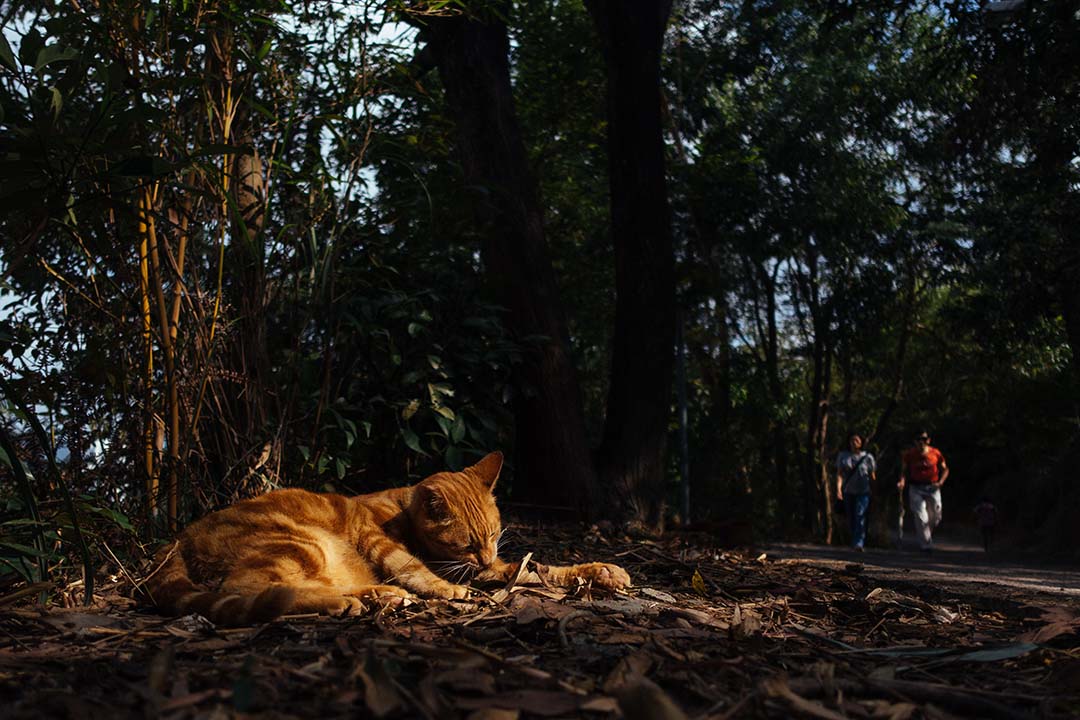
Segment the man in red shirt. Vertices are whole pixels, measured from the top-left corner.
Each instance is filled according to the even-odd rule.
[[[915,519],[916,533],[920,540],[921,551],[929,554],[932,549],[932,530],[940,523],[942,515],[942,506],[940,489],[949,475],[949,469],[941,452],[930,445],[930,438],[927,432],[922,432],[917,435],[915,447],[905,451],[902,457],[902,467],[898,486],[902,491],[906,484],[908,488],[908,505]]]

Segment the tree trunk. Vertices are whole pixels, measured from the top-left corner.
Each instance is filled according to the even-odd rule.
[[[736,514],[745,498],[737,479],[732,460],[731,424],[731,368],[730,331],[727,323],[729,311],[726,293],[723,288],[715,295],[716,309],[712,316],[713,323],[703,322],[701,345],[688,347],[696,358],[704,384],[711,402],[705,415],[700,421],[702,439],[691,467],[691,476],[695,479],[691,493],[693,506],[701,512],[714,513],[722,508],[727,515]]]
[[[473,210],[482,237],[481,254],[490,280],[509,311],[509,328],[519,338],[543,338],[527,346],[524,360],[515,368],[516,472],[515,489],[522,491],[521,499],[548,504],[576,504],[588,513],[587,493],[595,484],[593,466],[587,443],[578,377],[570,354],[568,333],[544,232],[538,190],[530,172],[512,95],[508,57],[509,43],[505,24],[492,13],[426,19],[424,34],[433,52],[446,95],[448,106],[457,126],[458,148]],[[507,3],[493,3],[505,12]]]
[[[788,519],[795,517],[796,506],[794,490],[789,486],[788,467],[788,432],[785,424],[783,406],[787,402],[779,367],[779,331],[777,323],[777,308],[776,285],[780,265],[778,261],[770,273],[763,264],[755,264],[754,268],[765,295],[766,328],[762,338],[765,348],[764,369],[774,412],[770,422],[771,441],[768,447],[772,460],[780,517]]]
[[[811,243],[806,242],[806,274],[795,272],[797,287],[804,297],[813,334],[811,350],[812,358],[812,372],[811,393],[808,413],[805,460],[803,471],[803,517],[809,529],[828,544],[832,538],[832,519],[831,488],[827,480],[827,427],[831,396],[833,346],[830,330],[832,309],[832,302],[822,299],[819,255]]]
[[[679,451],[680,493],[679,512],[681,525],[690,524],[691,488],[689,442],[687,386],[687,357],[684,333],[685,319],[680,315],[676,319],[677,330],[676,334],[677,354],[677,387],[676,391],[679,429]]]
[[[236,154],[230,167],[229,189],[236,207],[232,218],[230,263],[232,274],[232,288],[238,313],[235,340],[231,349],[230,369],[244,377],[245,390],[233,408],[242,445],[238,450],[243,455],[259,449],[265,441],[269,419],[277,414],[270,409],[274,396],[269,390],[271,377],[270,360],[266,353],[267,290],[266,285],[265,248],[261,235],[265,211],[264,170],[259,155],[254,150],[249,154]],[[238,145],[248,145],[252,139],[246,128],[248,114],[237,112],[233,130],[241,130],[233,142]]]
[[[611,229],[616,261],[616,308],[611,377],[602,444],[598,452],[600,480],[610,502],[604,504],[615,518],[656,526],[662,524],[666,470],[665,450],[671,401],[675,315],[674,257],[668,207],[661,108],[660,63],[665,28],[671,7],[671,0],[592,0],[587,3],[605,51],[607,70],[609,178],[611,197]]]
[[[833,365],[832,351],[827,335],[825,341],[823,390],[819,407],[818,430],[814,450],[817,456],[816,471],[816,484],[819,498],[818,511],[826,544],[831,544],[834,532],[833,500],[835,491],[833,483],[829,482],[830,475],[827,442],[831,402],[832,369]]]
[[[825,347],[820,324],[817,279],[817,256],[807,242],[807,276],[799,271],[795,272],[797,290],[802,292],[810,318],[806,326],[813,331],[812,341],[808,336],[812,361],[812,373],[806,430],[806,452],[802,459],[801,497],[802,501],[801,513],[807,529],[812,533],[820,533],[822,528],[816,502],[819,496],[816,477],[818,437],[823,408]],[[793,296],[798,303],[798,291]]]

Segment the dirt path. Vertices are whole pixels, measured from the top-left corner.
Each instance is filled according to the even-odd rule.
[[[777,562],[807,564],[840,569],[858,563],[867,576],[893,582],[901,582],[919,585],[930,583],[937,587],[967,594],[1016,601],[1080,603],[1080,568],[1042,565],[1029,558],[1005,558],[984,552],[981,547],[955,540],[939,539],[931,556],[924,555],[912,546],[901,550],[870,548],[861,553],[843,547],[788,543],[771,544],[764,549]]]

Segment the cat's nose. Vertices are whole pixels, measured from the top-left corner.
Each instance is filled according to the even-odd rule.
[[[490,547],[480,550],[479,557],[480,565],[483,567],[489,567],[494,561],[497,554],[495,548]]]

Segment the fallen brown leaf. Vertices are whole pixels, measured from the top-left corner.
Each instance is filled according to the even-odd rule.
[[[614,694],[624,689],[639,678],[644,677],[650,671],[654,664],[654,659],[649,653],[639,650],[625,656],[619,660],[615,667],[608,675],[603,684],[603,691],[609,694]]]

